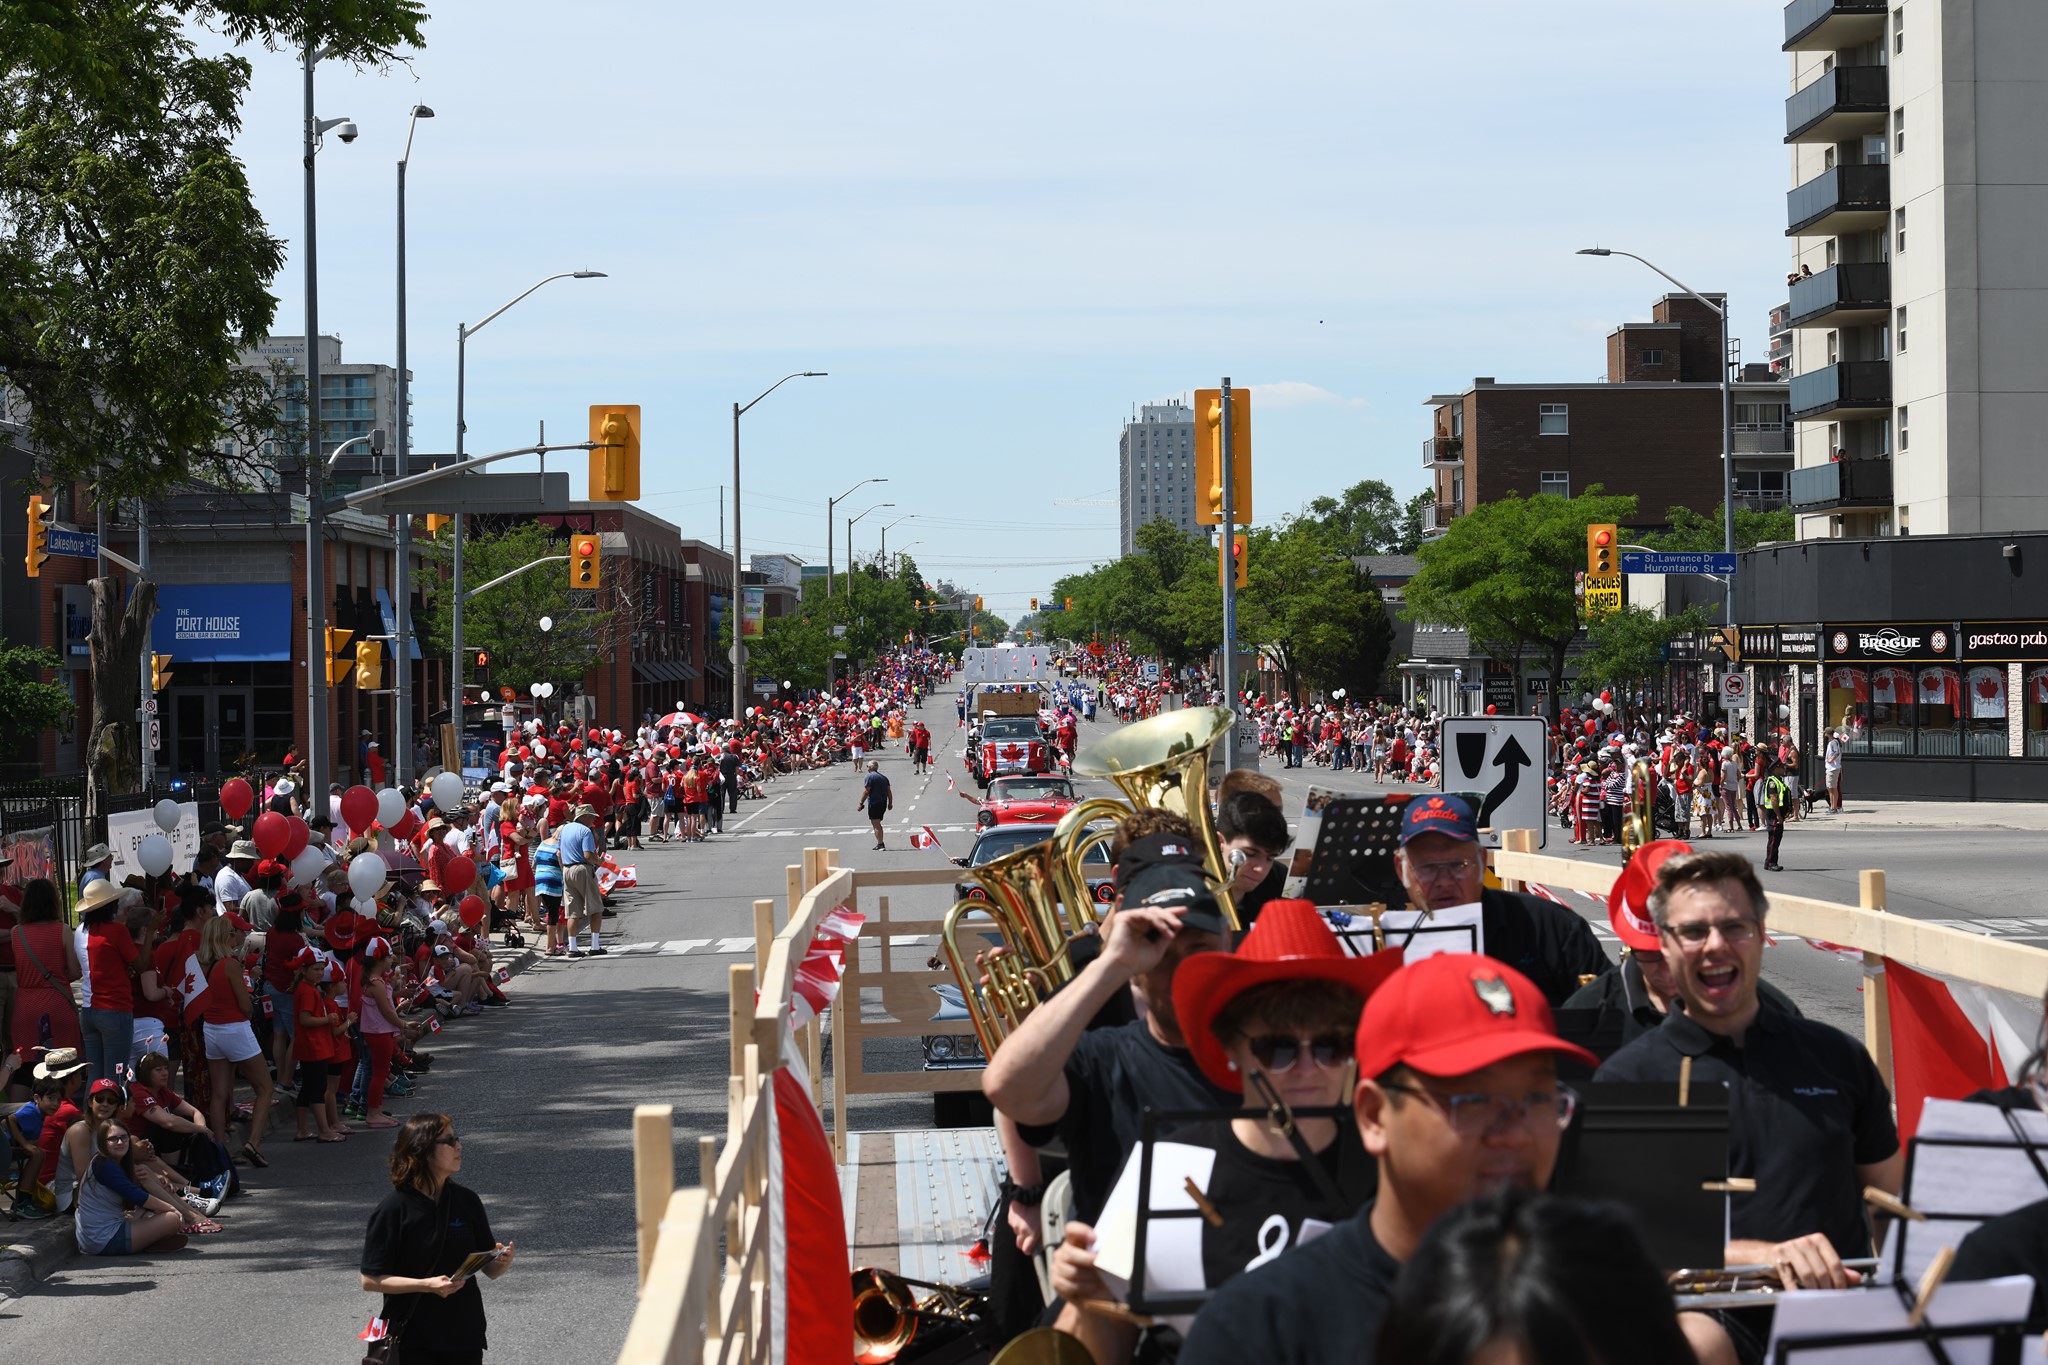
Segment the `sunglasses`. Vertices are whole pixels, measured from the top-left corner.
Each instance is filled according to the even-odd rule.
[[[1343,1034],[1328,1034],[1310,1038],[1297,1037],[1292,1035],[1270,1035],[1246,1039],[1248,1050],[1263,1069],[1270,1073],[1280,1073],[1293,1069],[1305,1055],[1321,1068],[1330,1069],[1352,1059],[1355,1039]]]
[[[461,1137],[451,1133],[441,1136],[434,1141],[436,1146],[460,1146],[462,1142]]]

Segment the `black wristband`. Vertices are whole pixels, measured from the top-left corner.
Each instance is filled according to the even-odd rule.
[[[1003,1189],[1012,1204],[1035,1207],[1041,1204],[1046,1188],[1045,1184],[1020,1185],[1006,1178]]]

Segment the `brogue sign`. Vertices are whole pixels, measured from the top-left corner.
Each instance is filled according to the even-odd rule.
[[[1952,623],[1890,623],[1886,624],[1835,624],[1824,627],[1823,634],[1827,660],[1888,662],[1947,661],[1956,659],[1958,635]]]

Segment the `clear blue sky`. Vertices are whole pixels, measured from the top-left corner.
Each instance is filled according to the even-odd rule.
[[[644,505],[694,537],[719,538],[717,486],[730,480],[730,408],[794,369],[831,372],[787,385],[745,418],[746,548],[823,559],[824,498],[871,474],[894,507],[858,525],[856,551],[872,555],[881,523],[913,513],[888,539],[1014,618],[1061,573],[1116,554],[1116,437],[1132,407],[1231,378],[1255,391],[1256,504],[1264,521],[1368,476],[1417,490],[1428,395],[1492,374],[1504,382],[1597,378],[1611,326],[1644,315],[1663,283],[1630,261],[1573,256],[1594,242],[1641,252],[1700,291],[1728,290],[1745,359],[1762,359],[1787,263],[1781,6],[1768,0],[1389,3],[1046,3],[1026,8],[928,3],[736,5],[440,0],[409,70],[321,69],[319,112],[356,119],[362,137],[320,154],[322,330],[341,334],[349,361],[394,360],[394,166],[414,101],[438,111],[420,127],[410,170],[410,340],[418,447],[452,447],[456,323],[480,318],[545,274],[588,266],[610,279],[552,284],[471,341],[468,392],[472,452],[583,433],[587,403],[637,400],[645,412]],[[303,329],[298,66],[289,56],[261,52],[240,147],[271,229],[291,244],[276,331]]]

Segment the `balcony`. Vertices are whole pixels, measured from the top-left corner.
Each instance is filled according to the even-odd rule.
[[[1784,51],[1836,51],[1868,43],[1881,37],[1885,28],[1888,0],[1791,0],[1784,10]]]
[[[1837,265],[1815,275],[1797,280],[1791,287],[1791,325],[1795,327],[1825,326],[1831,328],[1862,324],[1884,324],[1888,319],[1890,304],[1889,263],[1879,262]]]
[[[1789,423],[1734,423],[1731,429],[1733,453],[1738,456],[1756,454],[1789,454],[1792,450],[1792,430]]]
[[[1888,415],[1891,404],[1889,361],[1861,361],[1840,363],[1791,377],[1788,387],[1788,401],[1794,420],[1808,420],[1825,416],[1835,419]]]
[[[1423,442],[1423,467],[1427,469],[1456,466],[1462,463],[1462,438],[1457,436],[1436,436]]]
[[[1788,236],[1836,236],[1884,228],[1889,211],[1889,166],[1882,164],[1838,165],[1787,193]]]
[[[1880,66],[1837,66],[1796,92],[1786,102],[1786,143],[1840,143],[1868,133],[1882,133],[1889,104],[1887,67]]]
[[[1790,471],[1790,503],[1795,511],[1807,513],[1844,508],[1890,507],[1892,503],[1892,462],[1882,458],[1839,461]]]
[[[1447,530],[1449,525],[1459,514],[1459,508],[1452,504],[1444,503],[1432,503],[1424,506],[1422,510],[1422,532],[1425,537],[1441,536]]]

